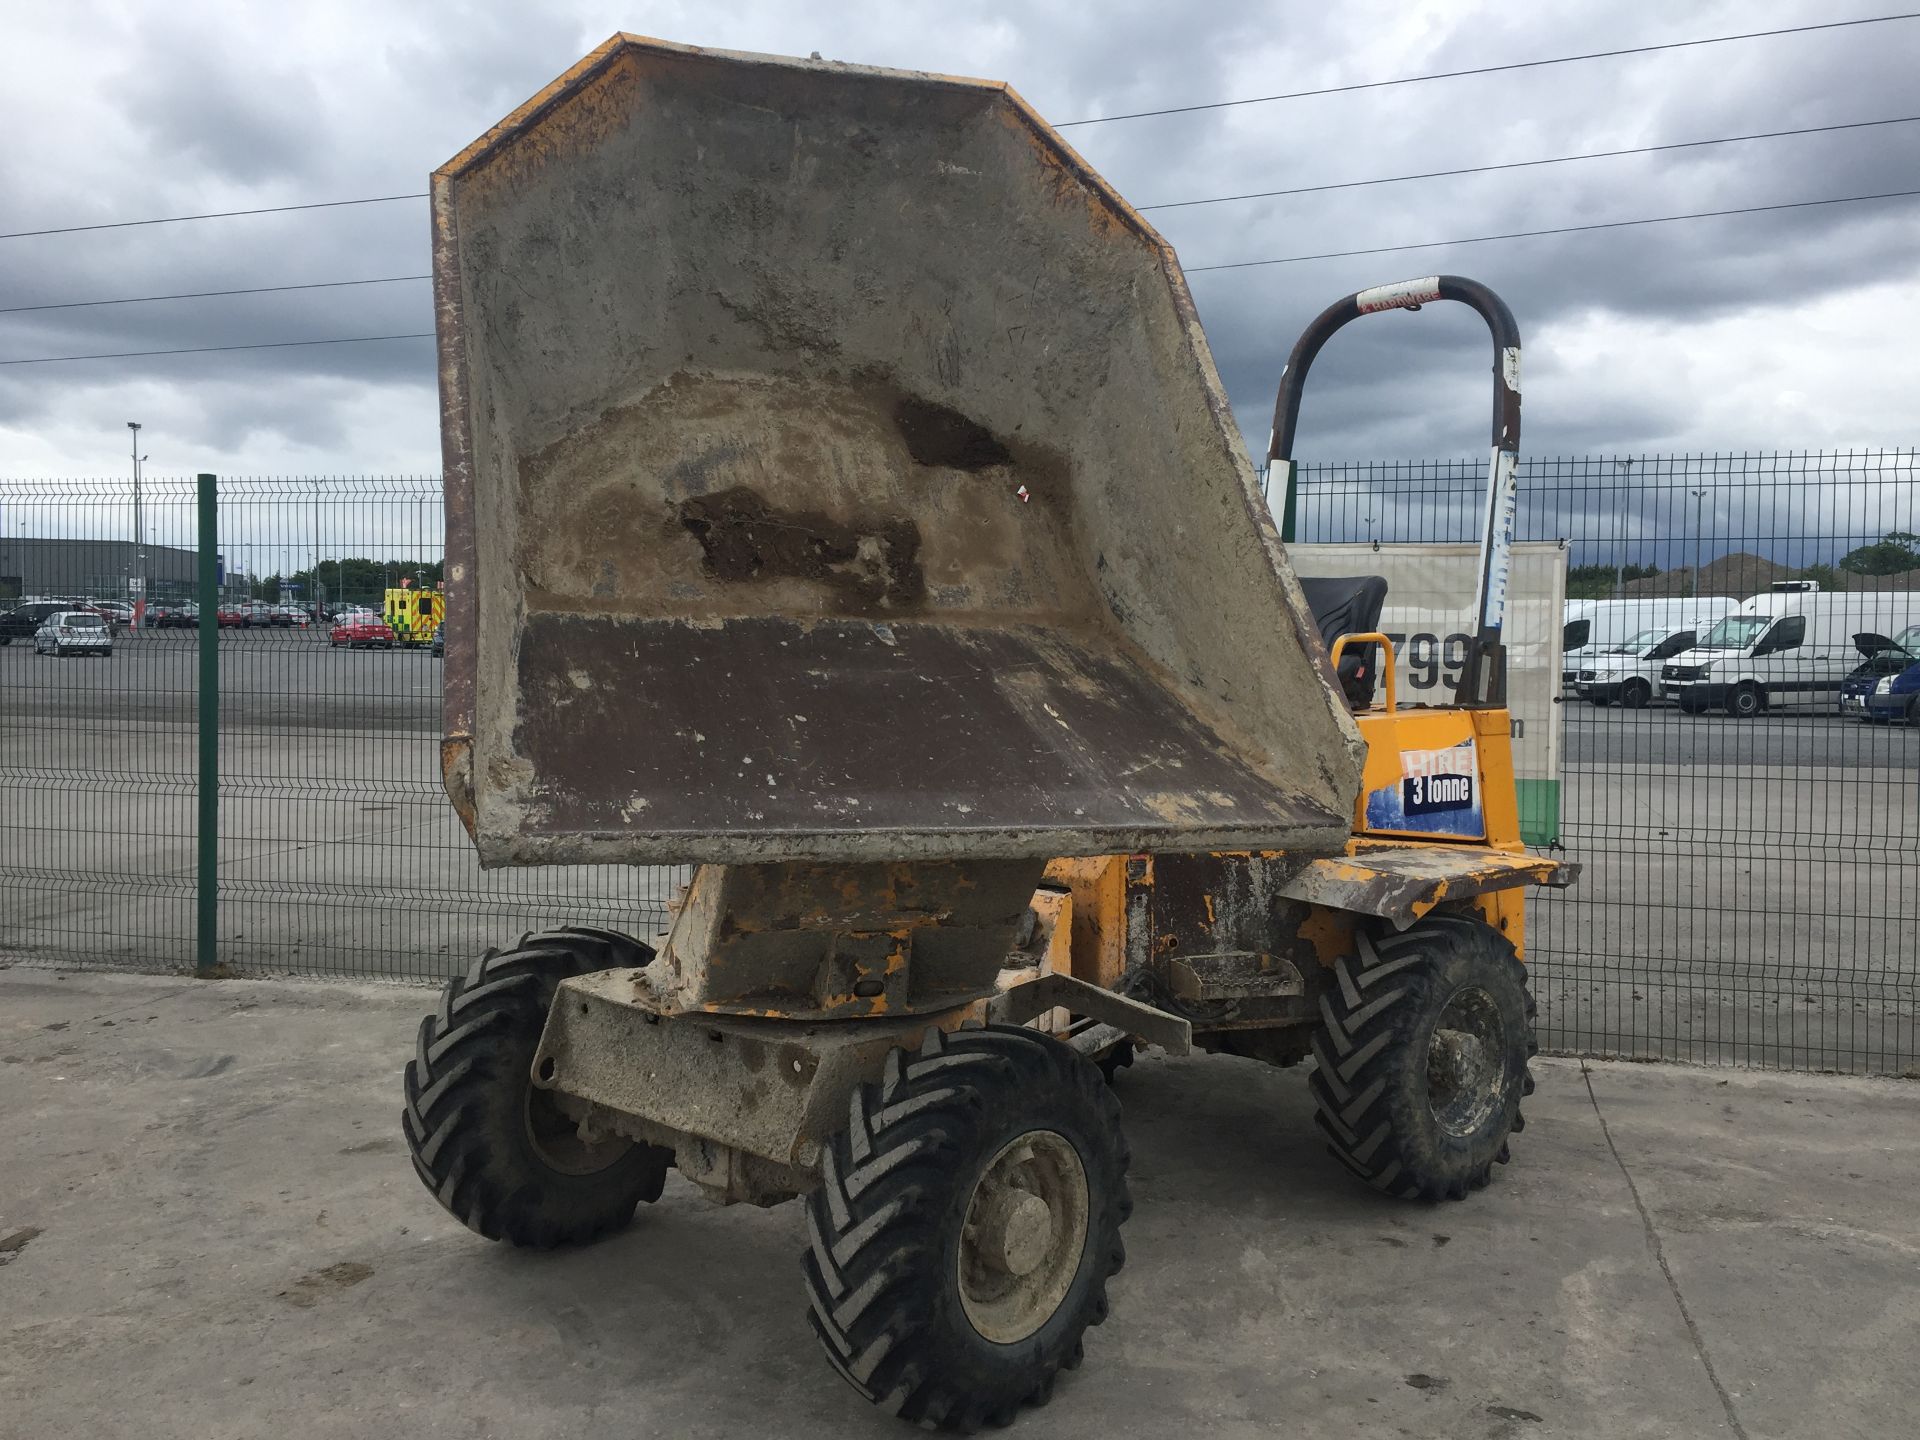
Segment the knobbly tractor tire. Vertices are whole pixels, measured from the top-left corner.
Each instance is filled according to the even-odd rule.
[[[1340,958],[1320,1003],[1320,1018],[1311,1043],[1317,1066],[1308,1080],[1331,1151],[1349,1170],[1377,1190],[1400,1199],[1457,1200],[1490,1182],[1493,1165],[1509,1161],[1509,1136],[1524,1129],[1521,1101],[1534,1087],[1528,1063],[1535,1052],[1534,1007],[1523,967],[1510,942],[1479,918],[1432,914],[1403,932],[1371,937],[1358,931],[1358,955]]]
[[[416,1172],[440,1204],[469,1228],[486,1238],[536,1248],[591,1242],[627,1225],[639,1204],[659,1198],[672,1152],[618,1137],[588,1145],[548,1092],[532,1085],[531,1067],[558,985],[567,978],[611,968],[645,965],[652,950],[627,936],[582,928],[528,935],[507,952],[489,952],[447,983],[439,1007],[421,1021],[415,1057],[405,1066],[403,1127]]]
[[[1125,1263],[1120,1227],[1132,1211],[1125,1175],[1130,1155],[1119,1125],[1119,1106],[1095,1067],[1061,1043],[1030,1029],[990,1027],[930,1033],[918,1052],[892,1051],[878,1082],[861,1085],[850,1101],[850,1125],[825,1148],[822,1185],[806,1198],[810,1245],[803,1259],[811,1321],[835,1370],[868,1400],[924,1428],[974,1429],[1010,1423],[1022,1404],[1046,1404],[1059,1370],[1080,1365],[1084,1331],[1108,1316],[1107,1282]]]

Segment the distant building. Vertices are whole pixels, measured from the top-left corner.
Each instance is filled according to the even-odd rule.
[[[0,603],[26,597],[56,598],[70,596],[128,599],[138,589],[129,582],[143,577],[146,597],[153,599],[190,597],[195,587],[197,555],[193,550],[148,543],[144,548],[144,577],[139,574],[141,549],[129,540],[42,539],[0,535]]]

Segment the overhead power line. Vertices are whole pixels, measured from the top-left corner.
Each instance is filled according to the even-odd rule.
[[[1906,190],[1739,207],[1440,240],[1207,265],[1182,267],[1187,275],[1420,250],[1763,213],[1920,196],[1920,189]],[[435,332],[412,332],[388,335],[329,338],[198,347],[0,360],[0,365],[23,365],[342,344],[351,344],[433,338]]]
[[[435,332],[412,332],[400,334],[313,339],[109,353],[0,360],[0,365],[22,365],[110,359],[135,358],[267,349],[366,343],[434,338]]]
[[[1920,122],[1920,116],[1907,116],[1661,144],[1537,159],[1481,165],[1340,182],[1335,182],[1140,206],[1134,208],[1146,211],[1186,208],[1265,198],[1274,198],[1546,166],[1590,160],[1622,157]]]
[[[1486,75],[1731,43],[1910,20],[1920,18],[1920,12],[1908,12],[1655,44],[1361,82],[1231,100],[1200,103],[1061,122],[1053,127],[1059,129],[1208,111]]]
[[[1330,259],[1357,257],[1485,243],[1725,217],[1920,196],[1920,189],[1750,206],[1539,229],[1408,244],[1373,247],[1220,264],[1182,267],[1185,274],[1238,270]]]
[[[430,273],[389,277],[286,284],[200,292],[78,301],[0,308],[0,315],[119,305],[124,305],[337,288],[345,288],[430,280]]]
[[[378,204],[428,198],[428,192],[410,193],[321,202],[313,202],[247,209],[47,228],[14,232],[0,232],[0,240],[109,230],[217,219]]]
[[[1136,207],[1143,212],[1195,207],[1266,198],[1276,198],[1594,160],[1898,125],[1920,123],[1920,115],[1849,122],[1585,153],[1573,155],[1438,170],[1161,203]],[[202,292],[190,292],[0,307],[0,315],[99,307],[429,281],[430,273],[388,277],[269,285]]]
[[[1737,42],[1919,19],[1920,12],[1900,13],[1655,44],[1393,78],[1231,100],[1202,103],[1061,122],[1053,127],[1060,129],[1277,102],[1539,68]],[[409,192],[399,194],[185,215],[0,232],[0,240],[67,234],[426,199],[430,192]]]

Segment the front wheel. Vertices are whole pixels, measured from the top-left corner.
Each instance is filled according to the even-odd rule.
[[[1534,1089],[1528,1062],[1535,1052],[1533,1001],[1513,945],[1476,916],[1431,914],[1405,931],[1374,938],[1357,931],[1358,954],[1337,960],[1312,1043],[1316,1066],[1309,1082],[1333,1155],[1370,1186],[1395,1197],[1426,1200],[1459,1199],[1490,1182],[1493,1164],[1509,1161],[1509,1136],[1524,1129],[1521,1100]]]
[[[1652,688],[1645,680],[1635,680],[1627,682],[1620,695],[1622,705],[1630,709],[1638,709],[1646,707],[1652,699]]]
[[[1730,692],[1726,701],[1726,713],[1735,718],[1754,718],[1765,708],[1764,694],[1758,686],[1748,683],[1744,683],[1737,686]]]
[[[811,1321],[835,1370],[865,1398],[924,1428],[972,1429],[1009,1423],[1023,1403],[1045,1404],[1060,1370],[1081,1363],[1084,1331],[1107,1317],[1106,1283],[1125,1263],[1119,1228],[1131,1212],[1118,1104],[1093,1066],[1050,1037],[1022,1028],[992,1027],[947,1033],[931,1029],[918,1052],[892,1051],[878,1083],[863,1084],[851,1104],[852,1126],[829,1141],[821,1186],[806,1198],[810,1244],[804,1258]]]
[[[549,1092],[532,1084],[531,1066],[560,981],[602,969],[643,965],[653,957],[646,945],[608,932],[564,930],[528,936],[506,953],[489,952],[447,983],[438,1009],[422,1019],[416,1053],[404,1071],[404,1134],[416,1171],[436,1200],[468,1228],[489,1239],[538,1248],[590,1242],[629,1224],[638,1204],[658,1199],[673,1155],[667,1150],[617,1137],[588,1140]]]

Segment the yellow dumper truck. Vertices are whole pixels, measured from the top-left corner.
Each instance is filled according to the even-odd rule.
[[[1005,1423],[1079,1361],[1124,1256],[1128,1153],[1108,1073],[1143,1044],[1314,1064],[1310,1080],[1333,1154],[1388,1194],[1454,1200],[1486,1182],[1519,1126],[1534,1039],[1522,960],[1524,886],[1570,878],[1519,845],[1500,646],[1519,419],[1517,327],[1485,288],[1448,276],[1348,296],[1310,327],[1283,376],[1270,461],[1285,491],[1301,388],[1316,350],[1342,323],[1374,310],[1464,301],[1492,328],[1496,398],[1475,648],[1452,707],[1399,706],[1375,580],[1297,582],[1246,455],[1172,249],[1008,87],[976,80],[702,50],[618,35],[433,176],[434,253],[448,514],[445,786],[485,865],[695,864],[665,936],[563,927],[484,955],[448,985],[406,1068],[404,1128],[418,1173],[440,1203],[482,1236],[535,1246],[588,1242],[627,1224],[674,1170],[720,1202],[804,1204],[806,1306],[829,1363],[861,1394],[926,1427]]]

